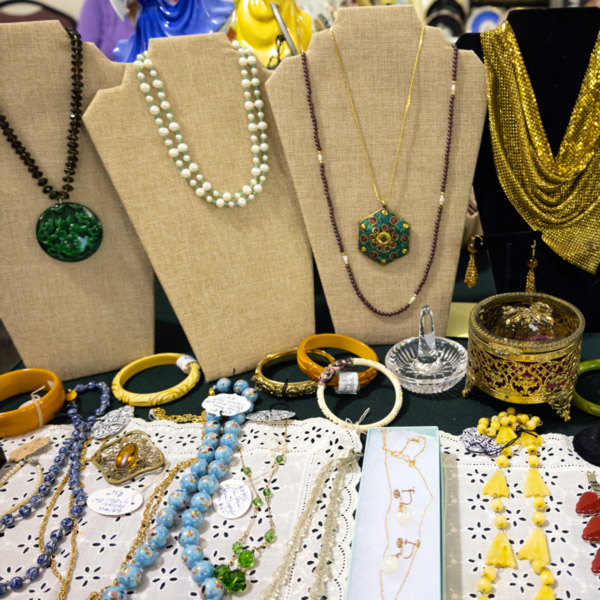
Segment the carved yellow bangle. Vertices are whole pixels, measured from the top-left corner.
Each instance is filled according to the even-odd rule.
[[[112,384],[112,393],[121,402],[135,406],[155,406],[173,401],[188,393],[198,382],[200,378],[200,368],[196,360],[190,356],[174,353],[163,353],[146,357],[133,362],[121,369],[114,378]],[[130,392],[124,389],[125,383],[136,374],[153,367],[176,364],[182,371],[189,375],[182,382],[171,388],[157,392],[144,394]]]
[[[291,398],[296,398],[314,395],[316,392],[318,383],[312,380],[308,380],[296,382],[281,382],[269,379],[263,374],[263,370],[267,365],[271,366],[277,364],[289,362],[296,362],[297,352],[297,348],[286,352],[270,354],[258,364],[252,379],[254,383],[254,388],[280,398],[284,397]],[[308,356],[324,358],[329,365],[335,362],[335,358],[323,350],[316,349],[308,351]]]
[[[24,393],[48,390],[42,397],[32,395],[32,400],[19,408],[5,413],[0,413],[0,438],[8,437],[25,434],[38,428],[50,421],[65,403],[65,392],[62,382],[56,374],[48,370],[35,368],[13,371],[0,376],[0,401]]]

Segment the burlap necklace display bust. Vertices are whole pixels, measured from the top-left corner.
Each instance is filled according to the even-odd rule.
[[[372,304],[382,311],[392,311],[404,305],[412,296],[424,272],[431,246],[443,169],[452,68],[452,49],[438,29],[426,28],[396,180],[388,207],[410,224],[410,253],[383,267],[361,254],[358,245],[359,220],[382,207],[375,198],[329,31],[315,34],[307,53],[310,80],[329,187],[343,244],[360,288]],[[486,110],[485,71],[473,53],[460,51],[449,176],[435,259],[423,290],[407,311],[395,317],[378,316],[365,307],[353,290],[336,243],[321,180],[300,57],[286,59],[267,83],[267,87],[336,332],[354,336],[368,343],[392,343],[414,334],[421,305],[430,304],[443,332],[446,328],[470,189]],[[386,190],[389,183],[422,24],[411,6],[340,9],[334,29],[378,186]]]
[[[71,201],[86,205],[99,217],[103,226],[103,241],[97,252],[88,259],[75,263],[61,262],[50,257],[40,247],[35,236],[38,217],[54,203],[44,194],[6,140],[0,139],[0,178],[4,192],[0,208],[0,315],[26,366],[48,368],[67,379],[113,370],[153,350],[154,330],[153,274],[141,245],[92,144],[83,127],[79,135],[79,161]],[[57,21],[0,25],[0,107],[18,136],[51,183],[60,190],[65,160],[67,128],[69,124],[71,85],[71,44],[67,34]],[[93,44],[83,44],[83,109],[87,106],[98,89],[116,85],[121,79],[124,66],[109,62]]]
[[[310,248],[266,95],[270,171],[262,193],[244,208],[218,208],[197,197],[172,163],[140,89],[134,65],[127,66],[121,86],[99,92],[83,118],[97,148],[208,380],[253,368],[268,353],[294,347],[300,340],[314,332],[313,276]],[[204,176],[220,189],[236,191],[246,184],[252,160],[238,56],[223,33],[150,40],[149,55],[162,79],[167,96],[193,159],[198,163]],[[259,64],[261,82],[269,76],[267,70]]]

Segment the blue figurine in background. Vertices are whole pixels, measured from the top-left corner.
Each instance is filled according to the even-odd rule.
[[[234,8],[234,3],[228,0],[178,0],[174,2],[170,0],[138,0],[139,7],[134,34],[128,39],[119,41],[114,50],[114,60],[121,62],[133,62],[138,54],[148,49],[148,39],[153,38],[216,32],[220,30],[227,21]]]

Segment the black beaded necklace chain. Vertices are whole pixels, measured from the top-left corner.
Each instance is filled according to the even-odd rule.
[[[80,204],[65,201],[69,199],[77,167],[79,133],[82,121],[83,58],[81,38],[78,32],[72,29],[67,29],[71,44],[71,99],[67,140],[67,154],[62,187],[60,191],[54,189],[29,152],[14,132],[5,115],[0,113],[0,130],[27,168],[32,177],[36,180],[43,194],[56,203],[41,214],[36,227],[36,237],[43,250],[50,256],[60,261],[75,262],[88,258],[99,248],[102,238],[102,225],[97,216],[88,208]]]
[[[396,316],[406,311],[414,301],[426,283],[436,252],[440,225],[445,199],[445,191],[447,183],[453,124],[458,61],[458,50],[455,46],[453,50],[452,75],[452,81],[449,105],[448,124],[440,197],[434,227],[432,243],[427,263],[421,279],[410,300],[398,309],[391,311],[382,311],[373,306],[362,292],[357,283],[344,248],[337,224],[333,203],[331,199],[319,135],[318,124],[316,118],[312,97],[312,90],[309,75],[306,54],[302,53],[302,62],[307,95],[307,100],[313,127],[313,133],[324,193],[329,209],[329,216],[337,243],[340,252],[351,284],[357,296],[368,309],[378,315],[388,317]]]

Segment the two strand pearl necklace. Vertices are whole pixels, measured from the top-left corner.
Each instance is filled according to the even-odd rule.
[[[140,89],[149,105],[149,111],[155,119],[159,134],[163,139],[169,154],[181,174],[198,196],[220,208],[229,207],[244,206],[262,192],[269,168],[268,161],[267,126],[264,110],[264,102],[261,98],[260,80],[258,76],[257,59],[248,48],[240,46],[238,42],[233,42],[233,46],[238,50],[242,76],[241,85],[244,91],[244,105],[249,121],[248,128],[250,135],[252,159],[251,178],[249,184],[243,186],[240,192],[220,192],[200,173],[198,164],[192,160],[188,152],[188,145],[184,143],[179,124],[174,118],[163,88],[163,84],[153,63],[148,57],[147,51],[138,55],[134,64],[137,68],[137,76],[140,82]],[[151,84],[146,81],[146,70],[152,79]]]

